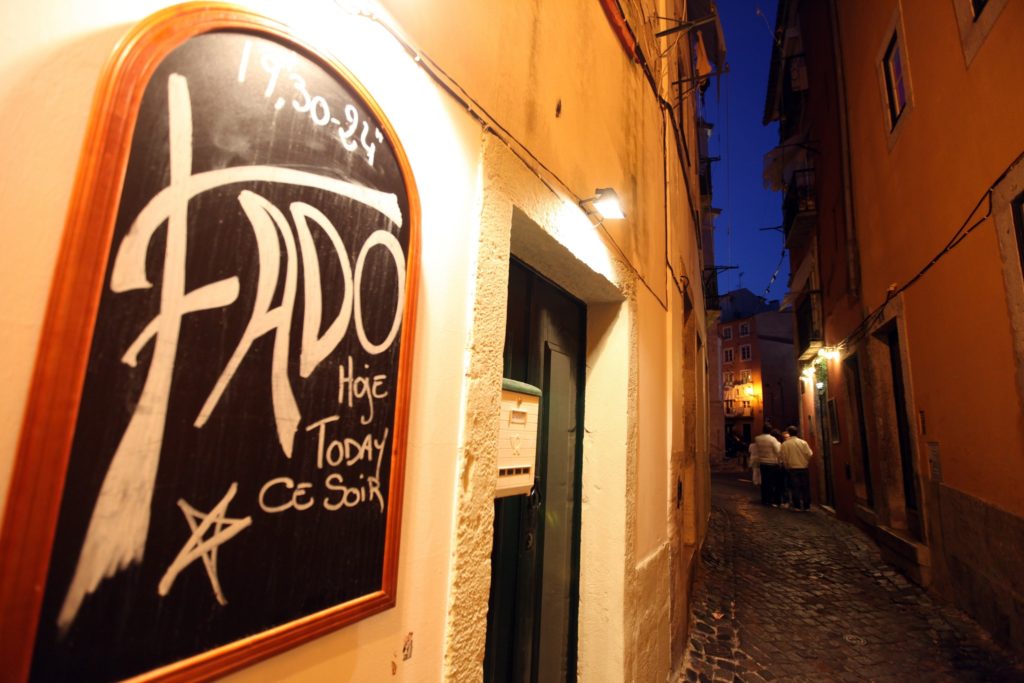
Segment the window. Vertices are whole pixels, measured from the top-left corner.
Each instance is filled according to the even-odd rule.
[[[733,348],[728,348],[724,350],[724,362],[729,363],[733,362]]]
[[[724,327],[722,330],[722,339],[727,341],[733,338],[732,327]]]
[[[751,347],[749,344],[745,344],[740,347],[740,354],[741,360],[751,360]]]
[[[727,385],[732,385],[734,382],[734,373],[730,371],[724,373],[724,383]]]
[[[745,384],[752,382],[752,374],[750,369],[741,371],[740,379],[740,383]]]
[[[966,64],[968,68],[996,23],[1009,0],[953,0],[953,4],[960,35],[961,44]]]
[[[749,400],[745,400],[741,403],[745,409],[749,409],[751,407],[751,403]]]
[[[749,323],[741,323],[739,326],[739,337],[746,337],[750,335],[750,330]]]
[[[907,105],[907,93],[903,52],[898,32],[894,32],[885,53],[883,60],[883,67],[888,101],[890,130],[895,128]]]
[[[1012,211],[1013,219],[1017,240],[1018,254],[1021,262],[1022,272],[1024,274],[1024,192],[1015,198],[1012,203]]]
[[[994,217],[999,245],[1001,267],[1004,290],[1007,296],[1006,307],[1015,345],[1019,348],[1024,342],[1024,190],[1024,164],[1018,164],[1011,168],[994,188],[991,198],[991,212]],[[1017,392],[1024,396],[1024,376],[1016,379]],[[986,14],[996,8],[996,0],[990,0]]]

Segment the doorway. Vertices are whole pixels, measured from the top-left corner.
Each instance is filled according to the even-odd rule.
[[[584,305],[515,259],[510,264],[503,376],[540,387],[542,393],[535,483],[530,494],[496,499],[491,584],[484,680],[496,683],[540,683],[576,681],[579,575],[580,510],[583,419],[585,311]]]
[[[861,458],[860,477],[860,482],[863,486],[863,498],[868,508],[874,509],[874,494],[871,471],[871,462],[863,392],[861,381],[859,356],[852,354],[843,363],[846,375],[846,384],[850,393],[859,439],[858,444]]]
[[[881,332],[881,337],[887,347],[890,364],[893,404],[895,412],[897,442],[899,452],[907,530],[914,539],[922,540],[922,532],[918,496],[918,478],[913,456],[910,421],[907,410],[907,399],[904,381],[903,366],[900,349],[900,337],[897,325],[895,321]]]
[[[835,508],[835,489],[831,448],[833,431],[836,427],[832,425],[828,407],[828,365],[820,363],[815,365],[815,412],[818,417],[819,435],[819,441],[822,459],[822,473],[823,497],[822,504],[831,508]]]

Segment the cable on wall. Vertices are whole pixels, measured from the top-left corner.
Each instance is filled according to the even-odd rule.
[[[1017,156],[987,188],[967,216],[942,249],[909,280],[899,287],[891,286],[887,292],[885,300],[867,315],[846,337],[836,344],[840,349],[859,342],[883,317],[887,304],[915,284],[942,259],[958,246],[973,232],[992,217],[993,209],[993,194],[997,186],[1005,179],[1008,174],[1024,160],[1024,149]],[[987,201],[985,214],[972,223],[972,219]]]
[[[467,113],[486,131],[490,131],[505,144],[554,195],[567,195],[578,204],[583,200],[576,192],[506,128],[466,91],[462,85],[426,54],[412,46],[397,30],[371,10],[341,8],[351,14],[372,21],[387,31],[417,65],[439,86],[454,99],[466,107]],[[674,133],[676,150],[681,165],[685,163],[681,142],[681,134],[672,112],[671,105],[660,95],[652,72],[637,42],[635,50],[637,61],[641,67],[646,79],[662,109],[663,121],[667,111]],[[660,297],[601,221],[597,225],[634,275],[661,304]],[[684,182],[696,233],[698,248],[701,240],[699,219],[689,183]],[[623,15],[623,24],[635,42],[635,34]],[[552,182],[560,186],[562,193],[555,189]],[[673,278],[678,289],[678,279],[672,271]],[[668,311],[667,300],[662,307]],[[669,262],[666,243],[666,262]],[[548,177],[537,171],[539,167]],[[666,156],[663,143],[662,156]]]

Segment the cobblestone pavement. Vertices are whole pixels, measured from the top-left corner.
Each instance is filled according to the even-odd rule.
[[[715,475],[710,527],[693,591],[690,643],[679,681],[1024,681],[1024,668],[990,640],[984,631],[955,608],[942,606],[880,559],[877,549],[859,530],[814,507],[810,513],[763,507],[756,501],[756,489],[733,476]]]

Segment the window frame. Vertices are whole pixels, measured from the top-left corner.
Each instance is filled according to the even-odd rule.
[[[750,336],[750,323],[741,323],[739,326],[739,337],[746,337]]]
[[[728,341],[732,340],[733,336],[733,331],[731,327],[722,327],[722,338],[724,341]]]
[[[887,140],[888,148],[891,152],[902,132],[912,118],[915,107],[913,81],[911,71],[911,59],[907,35],[902,18],[902,5],[898,1],[886,29],[882,34],[883,38],[876,55],[875,65],[880,95],[879,104]],[[891,103],[891,85],[895,85],[889,71],[890,56],[897,54],[899,59],[900,73],[899,85],[902,85],[903,105],[897,113]]]
[[[903,53],[901,37],[898,30],[893,32],[882,61],[882,67],[886,84],[886,100],[889,119],[890,130],[895,129],[907,108],[908,102],[906,83],[906,67]]]
[[[734,351],[731,347],[723,350],[723,363],[730,363],[734,362]]]
[[[974,60],[1007,4],[1008,0],[987,0],[980,9],[976,9],[975,0],[952,0],[959,31],[960,40],[966,66],[970,68]]]
[[[1016,362],[1015,377],[1018,396],[1024,399],[1024,164],[1018,164],[1010,169],[993,189],[991,203],[1001,257],[1004,289],[1006,293],[1010,326],[1012,330],[1013,351]]]
[[[1009,202],[1011,217],[1016,237],[1017,251],[1021,266],[1022,274],[1024,274],[1024,190]]]
[[[752,349],[750,344],[745,344],[740,346],[740,360],[745,361],[752,359]]]

